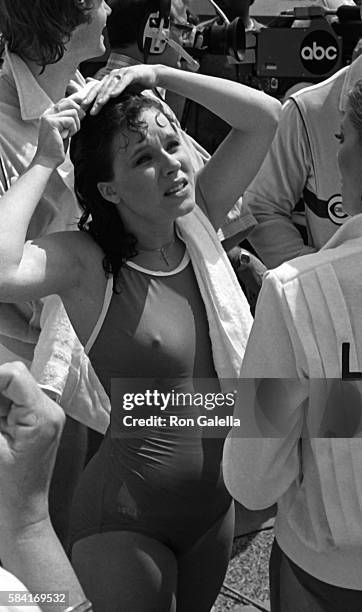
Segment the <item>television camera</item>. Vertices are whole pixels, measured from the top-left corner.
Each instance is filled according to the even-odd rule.
[[[234,64],[238,80],[263,90],[281,99],[290,87],[300,82],[315,83],[327,78],[351,61],[353,50],[362,34],[362,25],[359,6],[343,5],[335,9],[327,9],[322,6],[300,6],[282,12],[257,31],[245,29],[244,20],[239,16],[230,22],[220,8],[214,4],[219,15],[184,30],[182,43],[189,53],[200,60],[206,54],[227,56],[229,63]]]

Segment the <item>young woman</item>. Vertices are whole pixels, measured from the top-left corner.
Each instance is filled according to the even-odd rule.
[[[105,80],[87,117],[83,110],[92,98],[63,100],[43,115],[38,150],[31,167],[2,201],[0,216],[0,300],[17,301],[58,293],[106,391],[111,393],[111,378],[121,381],[120,391],[144,393],[148,388],[167,393],[173,390],[192,394],[204,390],[218,392],[220,374],[238,375],[238,367],[230,366],[243,358],[235,348],[234,336],[247,336],[251,320],[246,303],[214,233],[229,207],[235,202],[260,166],[276,127],[279,103],[262,93],[231,82],[157,66],[138,66],[111,73]],[[87,467],[74,503],[73,562],[84,588],[98,612],[139,611],[209,611],[220,587],[228,564],[233,531],[233,508],[221,474],[222,439],[207,438],[200,428],[182,429],[158,426],[134,430],[129,435],[118,429],[120,409],[116,407],[113,423],[99,451]],[[199,174],[195,177],[184,138],[158,101],[129,91],[117,97],[129,84],[147,88],[164,87],[203,104],[229,122],[233,130]],[[75,135],[82,119],[81,129],[72,140],[71,155],[75,170],[75,189],[84,213],[79,226],[85,231],[53,234],[24,245],[27,226],[52,170],[65,158],[62,136]],[[191,405],[174,408],[184,416],[196,415],[198,409]],[[205,213],[195,206],[195,197]],[[200,379],[208,381],[205,390]]]
[[[343,208],[351,216],[318,253],[291,260],[267,274],[264,280],[242,368],[242,377],[254,380],[243,385],[243,404],[237,411],[244,437],[239,439],[237,429],[228,436],[224,451],[224,475],[232,496],[254,510],[278,502],[274,543],[270,563],[271,605],[273,612],[304,611],[318,612],[359,611],[362,607],[362,443],[362,399],[361,390],[362,368],[362,279],[361,272],[362,250],[362,81],[358,81],[350,94],[346,113],[337,137],[340,141],[338,161],[342,182]]]

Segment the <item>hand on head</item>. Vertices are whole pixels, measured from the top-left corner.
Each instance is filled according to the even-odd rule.
[[[41,116],[37,150],[34,160],[39,163],[55,168],[64,161],[69,139],[72,136],[79,130],[81,120],[85,115],[85,111],[81,104],[81,96],[79,93],[61,100],[47,109]]]
[[[93,105],[90,111],[92,115],[96,115],[111,97],[118,97],[127,87],[136,86],[139,91],[146,89],[152,89],[158,86],[158,65],[146,65],[140,64],[138,65],[113,70],[99,82],[95,82],[94,85],[87,90],[82,102],[83,108]]]
[[[48,497],[49,485],[65,417],[62,408],[50,399],[39,387],[23,363],[11,363],[0,366],[0,524],[23,527],[40,521],[48,516]]]
[[[151,89],[157,86],[157,65],[138,65],[130,67],[114,70],[101,81],[90,80],[83,89],[77,90],[69,96],[61,100],[47,109],[41,117],[38,144],[34,161],[54,168],[60,165],[64,161],[69,139],[79,130],[81,121],[85,115],[87,109],[91,106],[90,114],[97,114],[111,97],[118,97],[127,87],[137,86],[139,90],[146,89]]]

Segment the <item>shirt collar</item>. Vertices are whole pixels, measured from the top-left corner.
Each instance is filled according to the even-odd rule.
[[[340,97],[339,108],[341,112],[345,112],[348,98],[348,94],[353,87],[357,80],[362,79],[362,54],[353,61],[353,62],[348,68],[346,74]]]
[[[3,66],[3,71],[11,76],[14,80],[18,96],[21,116],[24,121],[33,121],[38,120],[43,113],[53,102],[44,90],[39,84],[25,62],[16,54],[10,52],[6,48]],[[86,83],[78,70],[75,76],[75,81],[81,86]]]
[[[115,52],[111,52],[107,62],[106,68],[110,70],[114,68],[126,67],[135,65],[140,64],[140,62],[129,56]]]

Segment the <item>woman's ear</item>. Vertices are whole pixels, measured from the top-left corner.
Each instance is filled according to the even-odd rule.
[[[108,181],[110,182],[99,182],[97,183],[97,187],[100,193],[105,200],[111,202],[115,204],[117,204],[120,202],[120,198],[115,189],[112,181]]]

